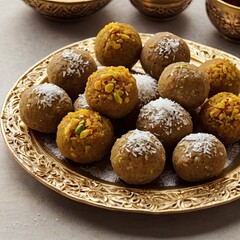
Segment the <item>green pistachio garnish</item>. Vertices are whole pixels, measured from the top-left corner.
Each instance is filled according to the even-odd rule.
[[[81,133],[85,128],[85,123],[84,122],[80,122],[79,124],[75,129],[75,133],[78,135],[82,134]]]

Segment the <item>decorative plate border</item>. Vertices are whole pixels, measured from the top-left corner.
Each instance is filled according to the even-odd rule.
[[[54,52],[28,70],[16,83],[10,91],[3,106],[1,117],[1,130],[6,143],[11,152],[21,166],[31,175],[48,187],[68,198],[72,199],[76,201],[107,209],[132,212],[149,213],[155,214],[185,212],[203,209],[227,203],[240,198],[240,165],[222,177],[211,182],[191,187],[181,187],[154,189],[143,189],[119,186],[99,180],[92,179],[70,170],[43,150],[37,143],[32,131],[27,128],[22,122],[19,115],[19,102],[22,92],[31,85],[41,83],[46,76],[46,67]],[[192,57],[194,59],[201,62],[216,57],[227,57],[239,66],[240,62],[238,58],[219,50],[186,40],[190,48]],[[62,51],[63,49],[76,47],[88,50],[95,59],[94,50],[94,46],[95,38],[91,38],[67,46],[57,51]],[[141,34],[143,44],[152,34]],[[139,62],[135,67],[136,70],[142,71]]]

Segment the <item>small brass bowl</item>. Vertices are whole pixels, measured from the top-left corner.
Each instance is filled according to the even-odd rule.
[[[108,4],[111,0],[23,0],[26,4],[30,6],[38,12],[46,17],[58,20],[73,20],[88,16],[96,12]]]
[[[221,35],[230,40],[237,41],[235,42],[240,42],[240,7],[233,5],[227,3],[221,0],[206,0],[206,8],[208,16],[212,23],[217,29],[220,33]]]
[[[140,11],[140,12],[149,17],[162,20],[174,18],[188,7],[192,0],[130,0],[134,7]]]

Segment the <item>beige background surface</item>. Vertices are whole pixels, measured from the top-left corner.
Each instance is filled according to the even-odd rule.
[[[235,202],[215,208],[190,213],[154,216],[148,215],[117,212],[95,208],[67,199],[47,188],[25,172],[12,157],[1,136],[0,141],[0,164],[0,239],[14,240],[19,239],[31,240],[36,239],[129,239],[191,239],[195,240],[206,239],[216,239],[220,240],[231,239],[240,239],[240,200]],[[1,107],[8,92],[19,77],[31,66],[50,53],[66,45],[86,38],[95,36],[104,25],[111,21],[125,22],[131,24],[140,32],[154,33],[160,31],[169,31],[187,39],[220,49],[240,57],[240,45],[229,42],[222,38],[211,24],[206,15],[204,0],[194,0],[190,6],[184,13],[174,20],[166,22],[155,22],[148,19],[135,10],[128,0],[114,0],[106,7],[97,13],[79,22],[66,23],[54,22],[44,18],[25,5],[21,0],[0,0],[0,58],[1,74],[0,101]]]

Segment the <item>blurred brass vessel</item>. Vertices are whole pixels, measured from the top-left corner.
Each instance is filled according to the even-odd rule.
[[[221,0],[206,0],[206,8],[208,16],[212,23],[217,29],[224,37],[234,41],[240,42],[240,7],[238,7],[234,5],[229,4]]]
[[[96,12],[108,4],[111,0],[23,0],[25,3],[34,9],[41,14],[47,17],[58,20],[72,20],[81,18],[92,14]]]
[[[139,10],[139,11],[145,15],[153,18],[162,20],[166,19],[170,19],[175,17],[183,11],[188,7],[192,0],[130,0],[134,7]]]

